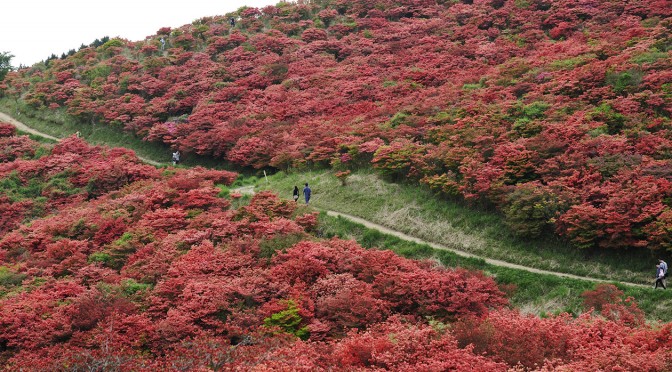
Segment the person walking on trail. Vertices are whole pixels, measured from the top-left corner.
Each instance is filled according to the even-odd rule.
[[[659,285],[664,289],[666,289],[666,287],[664,281],[664,270],[661,266],[660,264],[656,265],[656,281],[653,289],[657,289]]]
[[[305,199],[306,204],[309,204],[309,201],[311,197],[311,193],[312,191],[308,185],[308,183],[305,183],[305,186],[303,190],[303,194]]]
[[[666,262],[664,260],[660,259],[659,260],[659,264],[661,272],[662,270],[663,277],[661,283],[662,281],[663,288],[666,288],[666,284],[665,280],[667,277],[668,266]]]
[[[296,202],[298,202],[299,194],[299,190],[298,186],[295,186],[293,192],[293,200]]]
[[[229,20],[230,24],[231,27],[235,27],[235,22],[236,24],[235,18],[231,17]]]
[[[179,151],[175,151],[172,155],[172,161],[173,165],[176,165],[180,163],[180,153]]]

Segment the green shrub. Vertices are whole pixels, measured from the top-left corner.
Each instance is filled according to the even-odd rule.
[[[9,268],[5,266],[0,266],[0,286],[13,286],[20,285],[26,277],[26,275],[22,273],[18,273]]]
[[[228,198],[230,194],[231,191],[228,186],[219,184],[221,185],[216,185],[220,190],[217,196],[220,198]]]
[[[598,57],[594,54],[590,53],[567,59],[553,61],[550,65],[552,69],[561,70],[570,70],[583,65]]]
[[[150,284],[139,283],[132,279],[126,279],[121,282],[121,286],[122,292],[125,296],[129,297],[134,295],[138,292],[147,290],[152,287]]]
[[[84,73],[86,80],[90,83],[96,79],[97,78],[101,78],[106,79],[109,75],[111,72],[111,67],[109,66],[103,65],[99,65],[90,69]]]
[[[101,252],[96,252],[89,255],[88,260],[89,263],[93,263],[98,262],[103,263],[105,266],[112,261],[112,257],[109,253]]]
[[[464,84],[462,87],[463,90],[475,90],[480,89],[483,87],[479,84],[478,83],[474,84]]]
[[[538,119],[544,117],[546,112],[550,106],[550,104],[542,101],[536,101],[532,103],[523,107],[522,114],[526,117],[532,119]]]
[[[543,126],[539,122],[534,120],[527,117],[523,117],[516,120],[511,128],[521,136],[521,137],[528,138],[532,137],[538,134],[543,130]]]
[[[302,340],[306,340],[309,338],[310,334],[307,326],[301,326],[303,319],[299,314],[299,310],[296,304],[293,300],[282,301],[287,305],[287,309],[271,315],[270,317],[264,319],[264,325],[267,327],[279,327],[283,332],[295,335],[297,337]]]
[[[631,58],[631,62],[638,64],[650,64],[655,62],[661,59],[668,58],[668,53],[664,52],[654,51],[649,51],[651,52],[646,52],[638,55]]]
[[[398,112],[390,119],[389,123],[392,128],[396,128],[398,126],[402,124],[405,124],[410,115],[407,114],[402,112]]]
[[[617,134],[621,132],[625,125],[626,120],[625,116],[613,110],[613,108],[608,103],[604,103],[597,107],[588,114],[588,119],[599,121],[605,123],[607,127],[606,129],[608,134]]]
[[[273,238],[264,240],[260,244],[260,257],[266,258],[270,258],[276,254],[276,252],[280,251],[284,252],[288,248],[303,240],[306,236],[303,234],[297,233],[295,234],[291,234],[275,236]]]
[[[614,92],[618,94],[631,93],[636,91],[640,84],[644,74],[642,70],[631,69],[626,71],[618,73],[614,72],[608,72],[605,78],[605,82],[613,87]]]
[[[122,40],[118,39],[115,38],[106,42],[101,46],[98,48],[103,51],[108,49],[111,47],[122,47],[124,46],[124,42]]]
[[[558,212],[559,206],[558,197],[534,185],[521,185],[507,197],[507,205],[504,210],[506,217],[505,222],[516,235],[530,237],[539,237],[544,231],[544,229],[552,224],[554,218]]]

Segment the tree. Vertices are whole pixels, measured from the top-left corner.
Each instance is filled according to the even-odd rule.
[[[4,52],[0,53],[0,81],[4,80],[5,77],[8,72],[13,70],[13,68],[11,64],[11,59],[15,56],[7,52]]]

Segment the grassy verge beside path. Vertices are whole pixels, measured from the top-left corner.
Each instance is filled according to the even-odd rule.
[[[326,213],[321,213],[318,235],[325,238],[337,237],[354,240],[366,248],[380,248],[389,249],[407,258],[420,259],[432,259],[447,267],[459,267],[482,270],[487,274],[493,276],[500,285],[513,285],[510,300],[513,306],[524,312],[542,316],[566,312],[576,315],[584,311],[580,295],[585,291],[594,289],[596,284],[588,281],[535,273],[489,264],[482,260],[462,256],[448,251],[434,249],[426,244],[419,244],[373,230],[343,218],[331,216]],[[648,288],[628,286],[613,283],[628,296],[633,297],[644,312],[648,320],[667,322],[672,321],[672,291],[653,290]]]
[[[419,239],[364,220],[357,217],[331,211],[326,211],[327,215],[335,217],[342,217],[355,223],[362,224],[367,228],[379,231],[383,233],[393,235],[407,241],[414,242],[418,244],[426,244],[435,250],[448,251],[461,257],[479,260],[490,265],[526,271],[536,274],[550,275],[593,282],[611,282],[613,281],[594,278],[583,277],[571,274],[561,273],[532,268],[503,261],[482,257],[456,249],[447,247],[443,245],[435,243],[428,243]],[[630,283],[626,282],[621,284],[632,286],[646,288],[647,286],[643,284]]]
[[[647,251],[631,252],[602,252],[578,250],[553,237],[535,240],[517,239],[503,223],[499,215],[492,212],[476,210],[457,203],[439,199],[429,191],[419,187],[385,182],[369,171],[359,171],[348,177],[348,186],[342,186],[330,171],[285,174],[279,173],[269,178],[270,183],[260,182],[258,188],[272,190],[289,199],[294,185],[300,186],[309,181],[314,193],[310,203],[319,208],[350,214],[421,239],[480,256],[538,269],[606,280],[647,284],[651,281],[656,261]]]
[[[35,110],[22,104],[17,108],[16,103],[12,100],[3,97],[0,101],[0,112],[10,115],[15,119],[28,126],[28,130],[22,129],[24,131],[36,131],[47,135],[52,139],[58,139],[70,136],[78,132],[88,142],[95,145],[106,145],[112,147],[121,147],[133,150],[143,161],[156,166],[170,165],[172,150],[164,144],[144,141],[139,137],[108,125],[100,124],[86,124],[78,122],[70,116],[62,109],[55,109]],[[185,166],[195,166],[199,165],[211,168],[222,168],[226,166],[222,161],[196,156],[185,156],[182,163]]]

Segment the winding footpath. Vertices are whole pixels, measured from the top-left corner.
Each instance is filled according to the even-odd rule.
[[[0,111],[0,122],[5,122],[11,124],[21,131],[42,137],[53,140],[58,141],[60,140],[53,136],[35,130],[29,127],[10,116]]]
[[[552,275],[558,277],[582,280],[594,282],[609,283],[616,283],[617,281],[593,278],[558,272],[543,270],[515,264],[499,260],[483,257],[466,252],[458,250],[439,244],[430,242],[393,230],[381,225],[362,219],[358,217],[338,212],[326,210],[326,213],[331,216],[344,218],[365,226],[370,229],[374,229],[386,234],[395,236],[401,239],[419,244],[425,244],[435,249],[449,251],[462,257],[469,258],[479,259],[490,265],[520,270],[538,274]],[[617,282],[624,285],[646,288],[651,286],[641,284],[626,282]]]
[[[602,283],[617,283],[633,287],[650,288],[650,286],[642,284],[601,279],[533,268],[499,260],[483,257],[466,252],[454,249],[440,244],[430,242],[417,238],[358,217],[330,210],[324,210],[328,215],[343,218],[362,225],[370,229],[377,230],[383,233],[397,237],[401,239],[419,244],[425,244],[435,249],[449,251],[461,257],[479,259],[490,265],[520,270],[538,274],[550,275],[558,277]],[[22,131],[53,140],[59,141],[60,139],[33,129],[27,126],[23,123],[4,113],[0,112],[0,122],[5,122],[13,125],[18,129]],[[243,194],[254,194],[254,186],[244,186],[230,191],[242,193]],[[139,159],[148,164],[159,166],[166,165],[155,161],[138,156]]]
[[[313,207],[326,212],[330,216],[343,218],[364,226],[369,229],[376,230],[382,233],[396,237],[406,241],[427,245],[434,249],[448,251],[462,257],[482,260],[486,263],[490,265],[526,271],[531,273],[549,275],[565,278],[603,283],[617,283],[629,286],[645,288],[650,288],[649,285],[635,283],[601,279],[539,269],[534,268],[494,259],[487,258],[439,244],[423,240],[389,228],[384,226],[352,215],[325,209]],[[244,194],[254,194],[254,186],[247,186],[230,190]]]
[[[5,113],[0,112],[0,122],[5,122],[11,124],[21,131],[56,141],[60,141],[61,139],[42,132],[36,130],[28,126]],[[160,167],[158,166],[166,165],[140,156],[136,154],[139,159],[145,163],[155,166]]]

